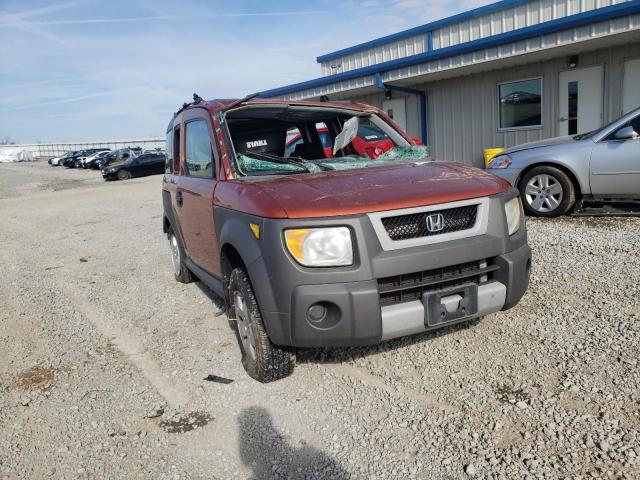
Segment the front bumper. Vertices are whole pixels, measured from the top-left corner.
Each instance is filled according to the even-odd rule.
[[[416,300],[384,306],[380,306],[379,286],[377,280],[317,285],[303,285],[295,288],[292,297],[292,317],[293,345],[303,347],[348,346],[374,344],[384,340],[420,333],[480,317],[513,307],[519,302],[528,287],[531,256],[529,245],[524,245],[516,250],[494,258],[492,264],[499,266],[491,280],[477,286],[477,309],[471,315],[459,315],[449,320],[430,317],[427,308],[422,300]],[[307,313],[310,307],[319,304],[333,307],[321,324],[308,320]],[[445,288],[446,298],[451,298],[458,287]],[[456,304],[451,310],[459,310],[460,306]]]
[[[517,182],[519,177],[522,170],[521,168],[512,168],[508,167],[504,169],[487,169],[486,171],[503,179],[509,182],[512,186],[517,187]]]
[[[488,216],[486,230],[474,236],[454,239],[437,243],[385,250],[370,218],[366,215],[332,218],[295,220],[259,218],[218,207],[215,211],[216,225],[238,225],[237,230],[217,231],[220,244],[235,242],[247,268],[270,340],[277,344],[302,347],[325,347],[370,345],[385,340],[438,328],[510,308],[517,304],[528,287],[531,258],[523,216],[521,228],[512,236],[508,236],[503,204],[519,194],[513,190],[491,197],[487,200]],[[305,268],[296,263],[287,252],[282,237],[283,229],[347,225],[352,231],[355,261],[353,266],[334,268]],[[419,272],[434,272],[472,263],[486,266],[469,285],[463,274],[461,282],[431,283],[412,298],[388,299],[384,281],[398,277],[404,278]],[[261,233],[259,241],[249,234],[248,223],[259,223]],[[313,319],[308,310],[316,304],[325,308],[325,315]],[[452,310],[437,318],[446,303]],[[434,295],[439,298],[435,306],[427,301]],[[473,307],[465,311],[466,301],[473,301]],[[237,243],[241,237],[246,238],[245,245]]]

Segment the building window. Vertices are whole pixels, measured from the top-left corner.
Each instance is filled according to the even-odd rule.
[[[529,79],[502,83],[498,85],[499,112],[499,129],[504,129],[537,128],[542,127],[542,78]]]

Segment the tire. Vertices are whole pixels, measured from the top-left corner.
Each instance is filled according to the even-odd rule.
[[[174,276],[177,281],[181,283],[191,283],[193,280],[193,276],[191,272],[187,267],[184,261],[184,252],[173,230],[169,230],[168,235],[169,243],[170,245],[171,259],[174,270]]]
[[[131,178],[131,175],[129,171],[122,169],[117,172],[117,176],[118,180],[126,180]]]
[[[566,214],[572,210],[576,201],[576,189],[572,181],[565,172],[555,167],[541,166],[532,169],[525,174],[518,185],[524,209],[527,215],[553,218]]]
[[[81,160],[76,160],[74,163],[74,168],[80,168],[82,165]]]
[[[235,324],[236,335],[242,354],[242,365],[250,377],[262,383],[272,382],[286,377],[292,374],[295,363],[295,354],[293,349],[277,346],[271,342],[265,329],[259,307],[247,274],[243,268],[237,268],[230,274],[229,287],[229,296],[231,307],[229,316],[236,319]]]

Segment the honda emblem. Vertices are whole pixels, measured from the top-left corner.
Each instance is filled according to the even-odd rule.
[[[439,232],[444,229],[444,216],[439,213],[435,214],[429,215],[426,218],[426,222],[427,230],[431,233]]]

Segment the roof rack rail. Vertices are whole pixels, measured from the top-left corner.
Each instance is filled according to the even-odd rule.
[[[196,105],[204,101],[202,97],[200,97],[197,93],[193,93],[193,101],[188,103],[185,102],[174,114],[174,116],[178,114],[187,108],[191,106]]]

